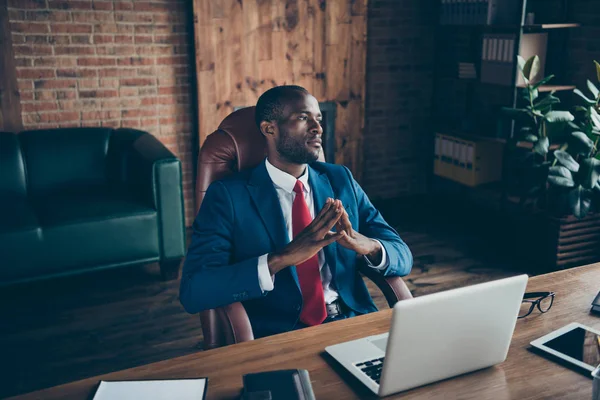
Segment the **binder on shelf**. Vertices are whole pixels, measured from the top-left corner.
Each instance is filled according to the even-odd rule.
[[[460,62],[458,64],[458,75],[460,79],[476,79],[477,76],[476,73],[475,63]]]
[[[473,187],[486,183],[498,181],[502,178],[502,163],[504,143],[496,139],[470,136],[466,135],[449,135],[436,133],[435,139],[434,170],[435,175],[449,179]]]
[[[486,83],[509,86],[512,85],[513,77],[517,70],[515,64],[516,60],[514,54],[516,39],[516,34],[505,34],[487,33],[483,36],[481,56],[481,64],[480,79],[482,83]],[[538,55],[540,59],[540,71],[536,77],[532,82],[536,82],[544,78],[548,35],[545,31],[541,33],[525,33],[521,36],[521,40],[518,54],[527,59],[534,55]],[[524,86],[524,81],[519,73],[517,76],[517,85]]]
[[[513,25],[518,26],[520,23],[520,0],[486,0],[486,19],[485,24],[490,25]]]
[[[518,26],[520,22],[520,17],[519,0],[440,0],[440,23],[444,25],[472,25],[476,24],[481,25],[513,25]]]
[[[480,82],[487,83],[507,86],[512,85],[513,78],[515,71],[515,67],[513,58],[514,52],[514,48],[516,41],[516,34],[500,34],[486,33],[483,38],[482,45],[481,59]]]

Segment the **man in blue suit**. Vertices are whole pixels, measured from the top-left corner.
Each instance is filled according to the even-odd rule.
[[[211,184],[193,225],[193,235],[182,272],[180,299],[186,311],[193,313],[242,301],[247,312],[256,338],[378,310],[356,268],[358,257],[385,276],[405,276],[411,271],[412,256],[407,246],[374,207],[346,167],[316,161],[321,151],[321,114],[317,100],[303,88],[296,86],[280,86],[268,90],[259,98],[256,108],[256,122],[267,141],[267,159],[257,167]]]

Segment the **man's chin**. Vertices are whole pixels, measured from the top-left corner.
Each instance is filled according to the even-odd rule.
[[[307,163],[311,163],[317,161],[319,157],[320,153],[321,150],[316,150],[318,151],[315,151],[308,153],[307,159],[308,159]]]
[[[317,149],[313,148],[309,149],[308,148],[304,151],[286,152],[279,151],[280,155],[289,162],[297,164],[305,164],[314,162],[318,160],[320,154],[321,148]]]

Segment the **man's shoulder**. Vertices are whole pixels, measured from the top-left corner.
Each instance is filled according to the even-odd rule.
[[[347,167],[340,165],[323,162],[317,161],[310,164],[310,167],[319,173],[325,173],[330,179],[339,180],[343,180],[347,181],[351,178],[351,174]]]
[[[248,182],[251,175],[252,169],[244,170],[239,172],[235,172],[230,175],[224,177],[216,180],[211,183],[211,186],[216,185],[224,186],[228,189],[234,189],[246,186]]]

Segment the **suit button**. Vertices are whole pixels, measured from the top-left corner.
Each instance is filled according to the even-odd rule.
[[[299,311],[300,311],[302,307],[299,305],[297,307],[296,305],[296,310]]]

